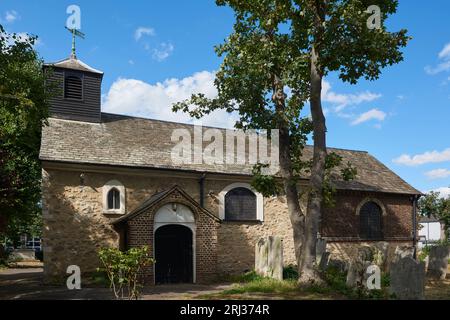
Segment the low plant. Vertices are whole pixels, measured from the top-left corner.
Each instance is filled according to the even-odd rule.
[[[237,284],[232,288],[223,292],[223,294],[232,294],[255,293],[277,293],[279,294],[288,293],[299,290],[296,280],[278,280],[270,278],[259,278],[248,282],[244,282]]]
[[[116,248],[105,248],[100,250],[98,254],[110,283],[110,288],[112,289],[116,299],[138,299],[140,295],[140,290],[143,286],[142,281],[139,277],[141,271],[146,267],[154,263],[154,261],[150,256],[148,246],[143,246],[139,248],[132,248],[124,252]]]
[[[283,268],[283,279],[290,280],[297,280],[298,278],[298,268],[294,265],[289,265]]]

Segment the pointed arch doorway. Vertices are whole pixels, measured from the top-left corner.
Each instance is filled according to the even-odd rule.
[[[186,283],[195,283],[195,219],[193,213],[187,206],[177,203],[170,203],[161,207],[155,215],[154,222],[154,254],[156,262],[155,265],[155,284]]]

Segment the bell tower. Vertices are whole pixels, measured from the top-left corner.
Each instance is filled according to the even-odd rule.
[[[51,117],[73,120],[91,122],[101,122],[101,85],[103,77],[103,72],[93,68],[83,62],[77,58],[75,50],[75,36],[84,37],[84,34],[74,29],[68,29],[72,34],[72,51],[70,57],[59,62],[44,64],[44,70],[49,73],[48,82],[52,89],[54,88],[54,94],[50,101],[50,113]]]

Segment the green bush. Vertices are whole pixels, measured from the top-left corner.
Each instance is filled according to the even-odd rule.
[[[104,269],[110,282],[110,286],[114,293],[116,299],[122,299],[126,298],[130,299],[138,299],[142,285],[142,281],[140,281],[139,276],[140,271],[145,267],[154,263],[154,260],[150,256],[148,246],[144,246],[139,248],[132,248],[125,252],[123,252],[115,248],[104,248],[99,251],[99,257],[104,266]]]
[[[298,270],[296,266],[294,265],[289,265],[286,267],[284,267],[283,272],[283,279],[292,280],[297,280],[298,278]]]
[[[228,279],[229,280],[232,282],[234,282],[245,283],[263,279],[263,277],[257,274],[255,270],[252,270],[239,275],[230,276]]]
[[[110,281],[108,277],[108,275],[105,269],[103,268],[97,268],[97,271],[92,273],[91,278],[92,283],[96,285],[104,286],[108,286],[110,285]]]
[[[247,282],[237,284],[231,289],[223,291],[223,294],[232,294],[255,293],[287,293],[299,290],[296,280],[282,280],[282,281],[270,278],[258,278]]]

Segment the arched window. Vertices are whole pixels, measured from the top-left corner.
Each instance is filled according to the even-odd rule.
[[[108,214],[125,214],[125,200],[126,192],[125,188],[123,184],[116,180],[111,180],[106,183],[103,187],[103,213]]]
[[[108,195],[108,210],[120,210],[120,191],[115,188],[113,188],[109,190]]]
[[[256,195],[250,190],[246,188],[242,187],[237,187],[227,192],[225,196],[225,220],[257,220],[257,202]]]
[[[64,82],[64,98],[69,99],[82,100],[83,98],[83,82],[81,77],[80,76],[71,74],[66,76]]]
[[[361,207],[359,212],[360,218],[360,237],[364,239],[380,239],[383,237],[382,230],[382,219],[383,213],[381,208],[376,202],[372,201],[368,201]]]

